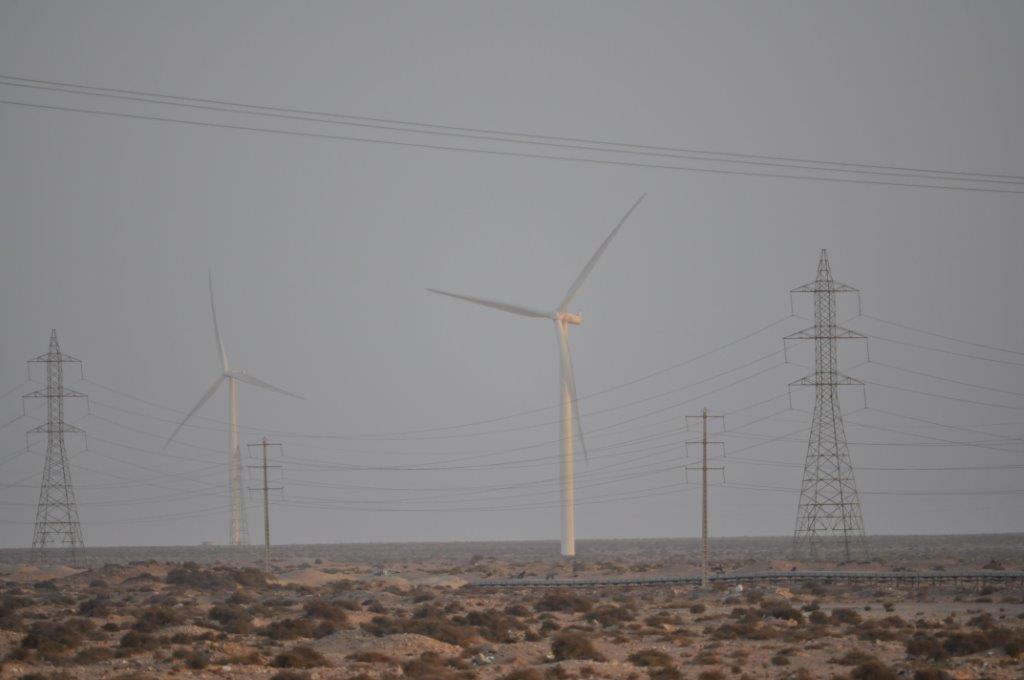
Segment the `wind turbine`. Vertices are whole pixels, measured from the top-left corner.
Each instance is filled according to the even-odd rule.
[[[646,194],[640,196],[598,248],[569,288],[559,305],[553,312],[429,288],[430,292],[463,300],[526,317],[549,319],[554,321],[560,356],[560,396],[562,403],[561,430],[562,452],[561,476],[562,486],[563,519],[561,553],[565,557],[573,557],[575,552],[574,491],[574,437],[578,436],[580,450],[586,455],[581,428],[574,374],[568,338],[568,325],[581,325],[581,314],[569,312],[568,307],[612,239],[644,198]]]
[[[211,272],[209,280],[210,304],[216,343],[222,371],[199,401],[177,426],[166,442],[164,448],[168,446],[184,425],[214,394],[224,380],[228,380],[229,438],[229,478],[231,505],[230,534],[230,545],[238,546],[243,544],[243,521],[242,474],[241,455],[238,438],[237,415],[237,383],[242,382],[299,399],[303,397],[274,386],[241,370],[230,368],[224,345],[219,330],[215,309]]]

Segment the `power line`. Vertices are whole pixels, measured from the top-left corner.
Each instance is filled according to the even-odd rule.
[[[732,176],[757,177],[851,184],[1008,194],[1024,194],[1024,190],[987,187],[978,187],[833,177],[711,168],[580,157],[489,149],[452,146],[425,143],[301,131],[226,123],[219,123],[161,116],[109,111],[76,107],[48,105],[5,99],[0,99],[1,104],[44,110],[80,113],[104,117],[115,117],[248,132],[274,134],[294,137],[377,144],[399,147],[529,159],[537,159],[608,166],[691,172]]]
[[[883,319],[879,317],[867,314],[860,314],[860,316],[915,332],[971,346],[997,351],[1004,352],[1020,356],[1024,356],[1024,352],[960,339],[954,337],[925,330],[904,324]]]
[[[801,161],[797,159],[779,157],[771,158],[752,155],[702,151],[671,150],[603,142],[583,142],[567,138],[545,137],[520,133],[498,132],[487,133],[478,129],[413,123],[402,123],[380,119],[375,122],[360,122],[353,117],[336,114],[312,114],[281,107],[256,106],[215,100],[202,100],[171,95],[122,90],[0,76],[0,84],[9,86],[187,108],[191,109],[252,115],[325,124],[351,126],[416,135],[435,135],[480,141],[531,145],[549,148],[655,157],[707,162],[874,176],[891,176],[917,179],[1017,185],[1024,184],[1024,177],[981,173],[971,173],[936,170],[914,170],[877,165],[821,161]]]
[[[581,138],[484,129],[463,126],[443,125],[365,116],[359,116],[275,106],[247,104],[220,99],[208,99],[128,89],[103,87],[0,75],[0,84],[17,87],[205,110],[236,113],[310,122],[336,124],[412,134],[431,135],[498,142],[537,145],[556,148],[706,161],[834,172],[1008,184],[1024,184],[1024,176],[1006,174],[967,172],[914,168],[874,164],[825,161],[792,157],[763,155],[633,144]]]

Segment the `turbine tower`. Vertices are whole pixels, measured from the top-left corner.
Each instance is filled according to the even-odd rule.
[[[616,234],[646,195],[641,195],[626,213],[586,264],[554,311],[548,311],[428,288],[431,292],[471,302],[503,311],[527,317],[549,319],[554,321],[560,356],[560,370],[561,428],[562,456],[560,472],[562,491],[562,526],[561,555],[572,558],[575,554],[574,490],[574,439],[578,437],[579,449],[586,455],[579,419],[578,402],[568,337],[569,325],[581,325],[582,316],[568,311],[568,307],[603,253]]]
[[[841,541],[844,558],[849,562],[855,546],[866,557],[865,531],[839,402],[838,387],[864,383],[838,372],[837,339],[866,339],[863,335],[836,325],[836,293],[858,292],[856,288],[834,281],[826,250],[822,249],[820,255],[816,280],[790,291],[814,294],[815,326],[789,336],[785,340],[815,340],[815,373],[795,382],[792,386],[815,386],[815,402],[794,535],[794,554],[808,553],[817,560],[826,542]]]
[[[211,273],[209,279],[210,304],[217,351],[222,371],[199,401],[178,425],[165,443],[164,448],[168,446],[180,430],[187,422],[214,394],[224,380],[228,380],[229,444],[229,480],[231,507],[229,542],[231,546],[245,545],[245,521],[242,490],[242,468],[237,425],[237,383],[241,382],[299,399],[303,397],[272,385],[241,370],[230,368],[224,345],[219,330],[215,309]]]

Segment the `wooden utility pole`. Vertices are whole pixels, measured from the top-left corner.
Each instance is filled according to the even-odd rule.
[[[249,491],[262,492],[264,523],[264,572],[269,575],[271,571],[270,509],[270,490],[280,491],[283,487],[279,486],[271,487],[269,483],[269,470],[274,469],[281,469],[282,465],[268,465],[268,448],[272,446],[280,447],[280,444],[272,444],[268,441],[264,436],[259,444],[249,445],[250,449],[257,445],[261,450],[261,463],[250,468],[260,468],[262,485]]]
[[[724,467],[708,468],[708,444],[721,444],[721,442],[709,442],[708,436],[709,432],[708,424],[709,419],[720,419],[724,422],[724,416],[710,416],[706,407],[704,407],[700,416],[687,416],[687,419],[700,419],[701,427],[701,438],[699,442],[686,442],[694,444],[701,443],[701,462],[699,468],[701,472],[701,581],[702,587],[707,588],[709,581],[709,542],[708,519],[708,471],[712,469],[717,470],[724,470]],[[688,465],[687,470],[691,469]]]

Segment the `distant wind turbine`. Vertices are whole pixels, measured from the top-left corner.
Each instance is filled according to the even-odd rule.
[[[243,511],[241,454],[238,439],[237,416],[237,382],[242,382],[302,400],[300,396],[274,386],[241,370],[230,368],[224,345],[219,330],[215,308],[211,273],[209,277],[210,302],[216,343],[222,369],[221,373],[198,402],[179,424],[165,443],[164,448],[168,446],[184,425],[214,394],[224,380],[228,380],[229,428],[229,475],[231,506],[230,533],[230,545],[238,546],[243,544]]]
[[[427,290],[434,293],[460,299],[514,314],[529,317],[554,320],[560,355],[560,395],[562,402],[562,462],[561,469],[563,516],[561,554],[566,557],[575,556],[574,490],[574,436],[578,436],[580,450],[586,455],[580,423],[577,394],[568,338],[568,325],[581,325],[582,316],[566,310],[612,239],[644,198],[645,194],[640,196],[594,253],[570,287],[556,310],[547,311],[429,288]]]

